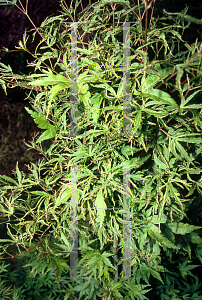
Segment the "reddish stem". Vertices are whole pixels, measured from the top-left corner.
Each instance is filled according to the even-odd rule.
[[[15,258],[17,256],[28,251],[32,249],[41,243],[48,237],[50,236],[52,232],[43,239],[35,245],[32,247],[24,251],[13,256],[4,258],[0,258],[0,260],[7,259]]]

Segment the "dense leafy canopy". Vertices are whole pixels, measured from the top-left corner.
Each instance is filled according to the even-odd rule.
[[[0,82],[6,91],[8,81],[11,86],[20,86],[30,91],[28,97],[33,109],[26,109],[40,129],[44,129],[43,135],[26,145],[31,149],[36,149],[44,155],[43,159],[29,165],[30,174],[26,175],[16,166],[16,180],[4,175],[0,176],[2,185],[1,192],[1,212],[8,217],[7,232],[10,239],[1,239],[1,257],[10,256],[9,247],[14,246],[27,263],[25,267],[31,267],[30,277],[39,276],[45,286],[50,285],[52,294],[46,294],[46,299],[69,299],[77,296],[82,299],[149,299],[144,296],[151,288],[151,278],[158,280],[161,292],[161,299],[166,299],[167,287],[171,296],[183,296],[183,282],[179,283],[179,290],[175,290],[173,283],[181,277],[193,276],[191,270],[199,266],[191,263],[193,249],[201,263],[201,226],[188,217],[191,203],[200,202],[202,190],[201,173],[202,128],[201,115],[202,105],[199,100],[201,93],[201,59],[202,49],[197,41],[193,46],[184,43],[182,35],[187,23],[194,21],[182,11],[178,20],[171,14],[173,25],[166,24],[166,18],[148,21],[148,12],[154,1],[147,1],[131,8],[127,1],[106,1],[102,0],[86,9],[80,18],[78,26],[82,26],[85,32],[91,32],[93,39],[83,45],[81,37],[78,52],[78,134],[71,137],[71,90],[71,27],[66,18],[73,19],[65,3],[61,1],[62,11],[60,16],[47,18],[36,31],[43,37],[34,60],[31,64],[35,71],[30,75],[13,74],[11,67],[0,63]],[[114,20],[127,19],[131,13],[136,14],[138,22],[130,25],[130,74],[131,136],[122,131],[125,120],[123,98],[125,91],[123,71],[123,43],[116,37],[124,30],[122,25],[116,26]],[[124,171],[127,167],[130,171],[129,179],[130,185],[126,193],[130,198],[131,242],[130,240],[132,278],[124,278],[120,268],[123,261],[122,253],[124,233],[123,226],[125,192],[123,188]],[[77,197],[79,253],[78,278],[70,278],[70,254],[72,250],[70,239],[71,234],[72,168],[77,165]],[[171,266],[173,256],[178,254],[182,258],[173,274],[163,260],[168,260]],[[38,297],[48,292],[39,285],[33,288],[35,295],[28,294],[29,297]],[[62,296],[53,291],[51,282],[54,278],[60,284]],[[26,51],[26,34],[18,46]],[[44,150],[41,143],[46,140],[50,140],[49,146]],[[180,43],[184,45],[184,51],[176,51]],[[144,14],[147,22],[144,26],[141,18]],[[188,299],[192,299],[198,285],[196,281],[196,288]],[[113,21],[111,24],[107,22],[111,17]],[[198,209],[196,216],[201,215]],[[15,293],[22,293],[20,289]]]

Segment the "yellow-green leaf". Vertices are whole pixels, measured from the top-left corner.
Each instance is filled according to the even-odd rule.
[[[157,104],[165,104],[170,105],[176,108],[178,108],[178,105],[172,97],[167,93],[161,90],[158,89],[154,89],[147,92],[142,92],[139,94],[143,97],[149,98],[154,100]]]
[[[59,84],[64,84],[68,89],[70,86],[70,80],[63,76],[64,75],[59,74],[55,75],[51,73],[49,73],[47,77],[43,77],[42,79],[36,80],[30,83],[30,85],[35,86],[45,86]]]
[[[97,207],[97,217],[99,224],[100,222],[100,227],[102,226],[106,212],[105,213],[105,209],[107,209],[107,206],[104,200],[103,194],[102,193],[102,189],[98,192],[97,197],[95,203],[95,207]]]

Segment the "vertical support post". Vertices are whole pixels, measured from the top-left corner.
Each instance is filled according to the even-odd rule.
[[[71,71],[70,94],[70,136],[76,136],[78,133],[78,97],[77,74],[78,70],[77,49],[77,22],[71,24]],[[73,165],[71,169],[71,224],[70,243],[71,247],[70,260],[70,277],[75,279],[78,275],[78,231],[77,208],[77,166]]]
[[[131,102],[130,87],[130,22],[125,22],[123,25],[123,131],[125,135],[132,136],[131,127],[131,119],[130,115],[131,111],[131,105],[130,100]],[[131,257],[130,245],[131,243],[130,220],[130,166],[124,165],[123,168],[123,275],[125,278],[131,277],[131,267],[130,263]],[[129,190],[129,196],[128,193],[128,188]]]
[[[70,136],[76,136],[78,133],[78,95],[77,76],[78,68],[77,49],[77,23],[75,22],[71,24],[71,73],[70,92]]]
[[[78,166],[74,165],[71,168],[71,223],[70,242],[70,246],[71,250],[70,255],[70,278],[77,278],[78,274],[78,226],[77,207],[77,167]]]
[[[131,276],[131,252],[130,248],[131,242],[131,233],[130,226],[131,228],[130,215],[130,166],[126,165],[123,165],[123,277],[126,278],[130,278]],[[129,190],[129,195],[128,193]]]
[[[130,81],[130,22],[125,22],[123,25],[123,131],[125,135],[129,135],[130,136],[132,135],[131,128],[131,116],[130,118],[131,110],[131,106]]]

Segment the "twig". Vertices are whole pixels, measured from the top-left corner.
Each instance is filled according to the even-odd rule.
[[[54,267],[52,270],[55,276],[58,281],[59,285],[70,295],[70,297],[74,299],[74,298],[79,300],[80,299],[76,297],[65,288],[60,281],[56,276]]]
[[[38,243],[32,247],[24,251],[13,256],[4,258],[0,258],[0,260],[7,259],[11,259],[16,257],[17,256],[22,254],[23,253],[27,252],[35,247],[41,243],[48,237],[52,234],[52,232],[48,235]]]

